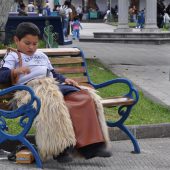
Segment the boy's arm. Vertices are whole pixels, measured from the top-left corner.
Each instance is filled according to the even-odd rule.
[[[57,78],[55,79],[61,83],[64,83],[70,85],[76,86],[76,87],[80,88],[77,82],[69,78],[64,77],[63,75],[56,72],[55,71],[54,69],[50,71],[52,72],[54,78]]]
[[[10,69],[6,67],[2,67],[1,69],[0,67],[0,83],[7,83],[16,84],[16,83],[18,79],[18,74],[16,73],[16,69]]]
[[[65,79],[67,78],[63,77],[65,76],[59,73],[57,73],[54,69],[50,71],[52,72],[54,78],[61,83],[65,82]]]
[[[6,67],[2,67],[1,69],[0,67],[0,83],[11,83],[11,70],[10,69]]]

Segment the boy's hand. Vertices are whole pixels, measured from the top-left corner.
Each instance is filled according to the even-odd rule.
[[[29,74],[30,73],[30,69],[27,67],[22,67],[14,69],[14,74]]]
[[[72,79],[66,78],[65,81],[66,84],[75,86],[76,87],[80,88],[78,84],[78,82],[77,82]]]

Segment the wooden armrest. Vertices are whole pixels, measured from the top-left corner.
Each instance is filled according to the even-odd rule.
[[[104,107],[110,107],[122,105],[127,106],[127,105],[131,105],[135,102],[134,99],[133,99],[126,97],[113,97],[115,98],[110,98],[102,99],[102,101],[101,101]]]
[[[38,49],[40,50],[45,53],[47,54],[45,55],[76,55],[80,54],[80,50],[77,48],[41,48],[43,49]]]

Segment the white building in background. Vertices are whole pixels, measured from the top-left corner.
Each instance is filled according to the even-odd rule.
[[[94,4],[96,2],[97,5],[100,11],[104,11],[106,10],[109,3],[110,3],[112,8],[114,8],[116,4],[117,6],[118,4],[118,0],[71,0],[72,4],[76,7],[80,5],[83,7],[84,6],[90,6]],[[138,6],[136,7],[140,10],[144,8],[145,8],[146,0],[129,0],[129,7],[131,3],[132,4],[136,6]],[[169,3],[170,5],[170,0],[164,0],[165,7],[166,5],[167,7]],[[60,4],[63,4],[65,0],[59,0]],[[53,3],[54,0],[48,0],[51,1]]]
[[[100,10],[98,11],[105,12],[107,10],[108,6],[108,4],[111,4],[111,7],[114,8],[116,4],[117,6],[118,4],[118,0],[71,0],[72,4],[75,7],[79,7],[77,6],[81,5],[85,11],[89,9],[90,8],[96,8],[96,7]],[[146,0],[127,0],[129,1],[128,3],[129,7],[132,3],[134,5],[140,10],[145,8]],[[53,9],[54,5],[57,1],[58,2],[62,5],[63,4],[65,0],[47,0],[51,9],[52,11]],[[170,4],[170,0],[164,0],[165,7],[166,6],[169,4]],[[24,0],[24,3],[27,5],[28,4],[30,0]],[[31,0],[34,1],[36,0]]]

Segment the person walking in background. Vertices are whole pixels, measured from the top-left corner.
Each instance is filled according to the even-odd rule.
[[[144,14],[144,10],[142,10],[138,12],[137,17],[137,23],[136,28],[140,28],[140,29],[144,28],[145,18]]]
[[[80,21],[82,21],[83,13],[82,7],[80,6],[79,5],[76,9],[77,16],[78,16]]]
[[[81,24],[78,18],[78,15],[76,18],[75,16],[71,24],[73,29],[72,33],[73,35],[73,39],[78,39],[79,41],[80,35],[80,28],[83,29]]]
[[[133,22],[133,8],[131,6],[129,9],[129,14],[130,22]]]
[[[10,13],[11,12],[17,12],[18,10],[18,2],[19,1],[15,0],[12,6],[11,7]]]
[[[32,3],[34,2],[29,2],[28,7],[27,5],[28,12],[34,12],[35,8],[34,4]]]
[[[20,3],[20,8],[18,10],[19,14],[18,12],[18,16],[27,16],[29,14],[27,14],[25,9],[26,7],[24,3],[22,3],[21,5]]]
[[[43,15],[46,16],[50,16],[51,14],[51,10],[49,6],[49,3],[46,3],[45,7],[43,9]]]
[[[71,6],[71,3],[70,2],[66,0],[64,3],[65,4],[61,6],[60,10],[60,14],[62,18],[63,26],[63,33],[65,38],[68,39],[69,31],[67,30],[70,30],[70,25],[69,23],[71,19],[72,21],[72,10],[70,6]]]
[[[109,15],[111,15],[111,12],[109,8],[106,12],[105,16],[104,17],[104,22],[107,23],[109,18]]]
[[[168,29],[170,28],[170,16],[168,14],[167,10],[166,10],[163,17],[163,28]]]
[[[136,6],[133,6],[129,8],[129,9],[130,22],[132,22],[136,23],[137,17],[136,18],[137,14],[137,10]]]

